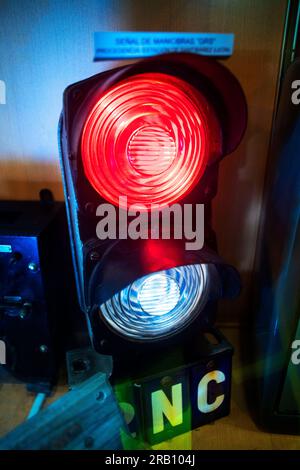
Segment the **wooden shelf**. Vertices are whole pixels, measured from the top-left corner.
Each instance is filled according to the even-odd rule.
[[[258,429],[249,412],[245,396],[245,390],[243,380],[245,370],[241,363],[239,344],[239,327],[222,327],[223,332],[235,348],[233,363],[232,396],[231,414],[227,417],[156,446],[155,449],[161,449],[172,450],[176,449],[209,450],[227,450],[231,449],[244,450],[293,450],[300,449],[300,436],[294,436],[268,433]],[[0,389],[0,437],[22,422],[28,414],[34,400],[34,396],[28,393],[23,385],[17,384],[1,384]],[[62,377],[52,397],[47,402],[55,400],[67,392],[66,378]]]

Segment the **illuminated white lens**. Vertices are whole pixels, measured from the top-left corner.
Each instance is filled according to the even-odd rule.
[[[200,264],[177,267],[147,275],[138,279],[100,306],[99,311],[100,315],[112,330],[129,339],[136,340],[151,341],[176,334],[194,320],[203,311],[208,299],[210,288],[210,265]]]
[[[146,277],[138,293],[138,300],[143,310],[151,315],[163,315],[171,311],[178,303],[180,296],[179,286],[175,280],[167,275],[162,273],[157,273]]]

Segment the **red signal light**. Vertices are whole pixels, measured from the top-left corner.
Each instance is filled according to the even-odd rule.
[[[190,84],[174,76],[161,73],[144,73],[132,76],[114,85],[102,94],[89,113],[84,126],[81,141],[81,151],[83,164],[86,176],[96,191],[104,198],[115,205],[119,205],[119,197],[127,195],[127,206],[135,204],[137,208],[149,210],[154,203],[160,208],[180,200],[192,190],[201,178],[210,160],[221,154],[221,128],[213,109],[205,97]]]

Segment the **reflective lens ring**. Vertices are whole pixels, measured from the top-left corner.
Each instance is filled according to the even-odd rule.
[[[210,288],[209,265],[202,264],[177,267],[147,275],[137,280],[100,306],[99,311],[100,316],[112,331],[128,339],[140,341],[153,341],[174,335],[186,327],[200,315],[207,302]]]

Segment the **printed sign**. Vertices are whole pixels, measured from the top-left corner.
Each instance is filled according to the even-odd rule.
[[[223,355],[215,356],[213,362],[216,367],[209,371],[206,364],[198,363],[188,365],[179,369],[165,371],[161,374],[132,382],[128,380],[115,384],[114,390],[119,404],[123,411],[130,432],[133,437],[154,445],[189,431],[193,429],[227,415],[230,407],[231,371],[231,355],[223,350]],[[169,383],[162,385],[167,378]]]
[[[4,245],[0,244],[0,253],[10,253],[12,252],[12,248],[11,245]]]
[[[233,54],[234,34],[210,33],[188,33],[166,32],[96,32],[94,36],[95,54],[94,60],[102,60],[125,59],[149,57],[160,54],[175,52],[189,52],[207,56],[222,57],[227,57]]]

